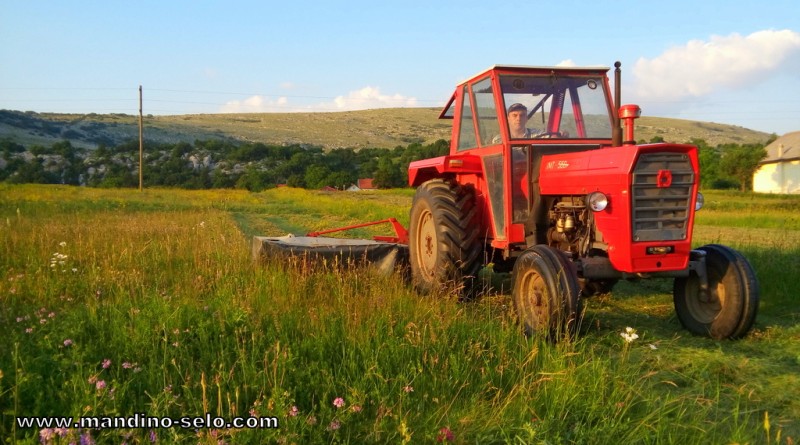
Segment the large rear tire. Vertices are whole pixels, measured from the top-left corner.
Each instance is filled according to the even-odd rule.
[[[422,292],[429,292],[437,290],[455,291],[461,299],[472,299],[478,291],[478,273],[482,265],[482,255],[483,249],[479,236],[479,226],[476,222],[476,209],[473,193],[458,185],[439,179],[435,179],[426,182],[419,186],[414,197],[410,214],[409,241],[409,253],[412,281],[416,288]]]
[[[689,277],[675,279],[673,292],[676,314],[682,325],[693,334],[708,336],[715,339],[736,339],[745,336],[754,323],[759,303],[759,286],[752,267],[740,253],[726,246],[711,244],[697,249],[706,252],[706,263],[708,286],[708,293],[701,292],[700,278],[693,271]]]
[[[580,296],[580,287],[574,266],[556,249],[546,245],[536,245],[524,252],[516,261],[513,272],[513,284],[512,295],[518,318],[527,336],[543,333],[553,339],[574,338],[578,330],[582,315],[582,302]]]

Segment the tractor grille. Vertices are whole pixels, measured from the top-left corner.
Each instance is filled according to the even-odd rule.
[[[691,193],[695,178],[691,163],[687,155],[682,153],[663,152],[641,154],[633,170],[632,187],[632,232],[634,241],[669,241],[686,239],[690,212]]]

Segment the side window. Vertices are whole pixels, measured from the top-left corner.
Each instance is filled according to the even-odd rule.
[[[457,150],[460,151],[475,148],[477,144],[473,122],[473,114],[468,91],[466,84],[462,91],[462,103],[459,140]]]
[[[486,78],[473,85],[472,89],[475,98],[476,110],[476,114],[478,121],[478,128],[481,145],[489,145],[493,144],[493,139],[498,138],[500,134],[500,128],[496,110],[494,94],[490,78]]]

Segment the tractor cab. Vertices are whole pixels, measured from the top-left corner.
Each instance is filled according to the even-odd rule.
[[[440,116],[444,118],[458,118],[453,130],[454,147],[457,152],[519,140],[556,138],[574,140],[582,144],[586,141],[607,140],[609,144],[612,136],[613,117],[606,68],[523,67],[495,66],[462,84],[456,90]]]
[[[536,218],[541,219],[543,201],[539,198],[539,174],[542,156],[549,154],[586,151],[612,145],[615,119],[606,67],[544,67],[494,66],[459,84],[439,117],[453,120],[450,156],[412,163],[409,169],[409,183],[415,187],[432,178],[450,174],[458,177],[458,183],[475,189],[480,208],[485,209],[478,217],[484,230],[481,235],[493,247],[508,256],[525,249],[536,234]]]

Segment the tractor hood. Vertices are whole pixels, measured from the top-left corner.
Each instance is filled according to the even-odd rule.
[[[625,272],[651,272],[682,269],[687,265],[699,177],[697,153],[695,146],[672,144],[651,144],[642,146],[628,145],[581,152],[547,155],[543,155],[539,175],[541,196],[585,196],[593,192],[601,192],[607,196],[609,205],[603,210],[593,213],[598,233],[596,238],[608,246],[609,258],[616,269]],[[669,255],[654,255],[648,252],[663,251],[662,247],[670,251]]]

